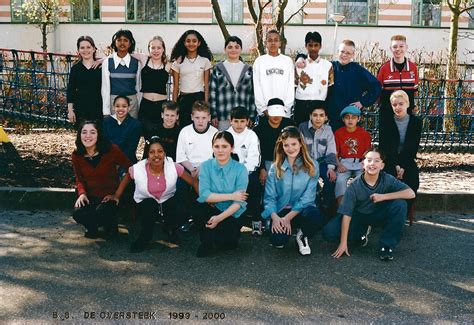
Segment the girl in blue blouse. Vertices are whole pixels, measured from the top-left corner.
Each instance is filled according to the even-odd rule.
[[[201,244],[198,249],[197,254],[198,257],[205,257],[210,255],[214,248],[229,249],[234,249],[237,247],[240,234],[241,225],[239,218],[246,209],[246,202],[248,195],[246,191],[248,184],[248,173],[245,166],[232,158],[232,154],[234,147],[234,140],[232,135],[226,131],[220,131],[215,134],[212,141],[212,146],[215,158],[208,160],[201,165],[199,176],[199,195],[197,208],[195,212],[196,222],[200,231]]]
[[[296,240],[301,255],[309,255],[311,251],[308,241],[324,224],[323,218],[315,204],[317,183],[319,175],[318,163],[312,160],[299,130],[293,126],[283,128],[275,146],[274,161],[269,171],[265,186],[263,219],[271,218],[271,226],[270,243],[277,248],[283,248],[287,243],[294,228],[296,231]]]

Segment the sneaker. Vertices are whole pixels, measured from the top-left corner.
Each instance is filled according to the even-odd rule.
[[[389,261],[393,260],[393,250],[390,248],[386,246],[380,249],[379,256],[382,261]]]
[[[256,235],[261,236],[263,234],[262,227],[262,221],[252,221],[252,235]]]
[[[367,246],[369,238],[368,237],[371,231],[371,227],[370,224],[367,228],[366,232],[362,237],[361,235],[360,242],[360,246],[363,247]]]
[[[284,247],[284,245],[275,245],[271,244],[271,246],[273,246],[275,248],[279,249],[283,249]]]
[[[311,250],[309,245],[308,242],[308,238],[304,236],[303,237],[303,233],[301,229],[299,229],[296,235],[296,241],[298,245],[300,254],[303,255],[309,255],[311,254]]]

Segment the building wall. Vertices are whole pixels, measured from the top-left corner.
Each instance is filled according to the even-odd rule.
[[[138,50],[146,51],[146,44],[151,37],[158,34],[164,38],[170,54],[172,46],[184,31],[191,28],[199,30],[204,36],[213,52],[221,53],[223,49],[223,39],[217,24],[213,23],[213,14],[210,0],[177,0],[177,23],[152,24],[148,23],[131,23],[126,21],[126,0],[100,0],[101,23],[61,23],[53,34],[49,34],[49,50],[57,52],[74,52],[76,38],[81,35],[92,35],[100,49],[108,45],[114,32],[121,28],[130,29],[136,37]],[[388,49],[390,36],[394,34],[403,34],[407,36],[409,47],[430,52],[438,52],[447,48],[449,32],[449,8],[442,8],[441,27],[412,27],[412,0],[384,1],[380,0],[378,7],[377,26],[339,25],[337,41],[347,38],[353,39],[358,45],[370,46],[378,41],[383,49]],[[304,34],[310,30],[318,30],[323,36],[323,54],[332,54],[334,38],[334,26],[327,23],[328,8],[325,0],[313,0],[306,7],[302,24],[287,26],[285,30],[288,41],[288,49],[292,51],[301,50],[303,46]],[[21,23],[11,23],[10,0],[0,0],[0,27],[2,31],[2,43],[0,47],[40,50],[41,32],[33,26]],[[243,1],[243,24],[227,24],[230,33],[240,36],[244,43],[244,51],[254,47],[254,35],[251,17],[245,1]],[[459,58],[463,61],[474,63],[472,56],[463,55],[473,48],[471,40],[459,39]],[[272,9],[269,5],[264,12],[265,22],[272,23]],[[466,14],[460,20],[460,28],[467,28],[469,20]]]

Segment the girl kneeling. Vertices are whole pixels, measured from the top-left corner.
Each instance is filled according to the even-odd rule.
[[[295,126],[288,126],[283,129],[276,143],[274,162],[269,171],[265,186],[263,219],[271,218],[271,226],[270,243],[277,248],[283,248],[287,243],[292,233],[292,229],[297,229],[296,239],[301,255],[309,255],[311,251],[308,241],[324,224],[323,218],[315,204],[317,182],[319,175],[318,164],[311,159],[301,134]]]
[[[232,134],[226,131],[220,131],[215,134],[212,140],[212,147],[215,158],[210,159],[203,163],[200,168],[199,179],[199,193],[198,204],[195,214],[200,233],[201,244],[198,249],[197,254],[198,257],[205,257],[211,254],[214,248],[233,249],[237,247],[240,234],[241,224],[239,218],[246,209],[246,202],[248,195],[246,191],[248,184],[248,172],[244,165],[232,159],[231,155],[234,148],[234,140]]]
[[[141,223],[141,230],[138,239],[131,244],[131,252],[142,252],[153,237],[153,229],[154,223],[158,220],[162,222],[164,231],[168,234],[170,242],[177,244],[179,243],[178,228],[184,221],[179,219],[178,204],[174,196],[176,189],[176,183],[179,177],[191,185],[196,185],[190,174],[185,171],[183,166],[173,162],[172,158],[167,157],[163,146],[158,136],[153,136],[146,142],[148,149],[147,158],[132,166],[129,170],[130,176],[135,182],[135,186],[134,199],[137,204],[137,216]]]

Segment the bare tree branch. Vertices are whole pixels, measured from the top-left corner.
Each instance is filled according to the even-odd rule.
[[[300,12],[304,12],[303,11],[305,7],[310,1],[311,0],[305,0],[299,9],[292,14],[284,23],[286,25],[294,16]]]
[[[218,0],[211,0],[211,2],[215,16],[217,22],[220,28],[224,38],[224,40],[227,40],[228,39],[230,35],[226,27],[226,25],[222,16],[222,14]]]

